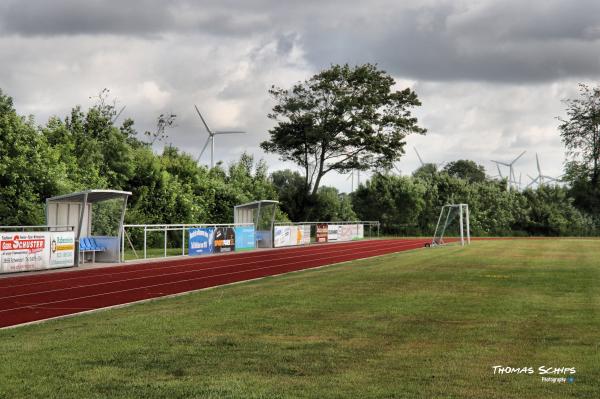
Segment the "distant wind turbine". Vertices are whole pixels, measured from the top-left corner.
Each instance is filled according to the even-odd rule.
[[[421,166],[425,166],[426,164],[423,160],[418,151],[416,147],[413,147],[414,150],[418,158],[421,165]],[[436,163],[431,163],[429,164],[433,164],[436,168],[437,169],[441,168],[446,162],[444,161],[438,164]]]
[[[224,134],[242,134],[247,132],[241,131],[212,131],[207,124],[201,113],[196,105],[194,106],[205,128],[208,133],[208,137],[206,142],[199,155],[197,160],[198,162],[206,149],[210,141],[211,147],[211,170],[214,166],[214,139],[215,135]]]
[[[526,152],[527,151],[523,151],[520,155],[516,157],[513,161],[508,163],[499,161],[492,160],[490,161],[496,163],[496,165],[498,169],[499,174],[502,179],[502,175],[500,171],[499,165],[501,165],[505,166],[509,168],[509,174],[508,179],[509,187],[513,187],[514,188],[518,187],[518,182],[516,181],[516,177],[513,166]]]

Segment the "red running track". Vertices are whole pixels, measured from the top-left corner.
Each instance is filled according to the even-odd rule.
[[[157,262],[82,270],[73,270],[42,274],[17,276],[0,279],[0,328],[114,306],[226,284],[359,259],[424,247],[425,239],[394,239],[315,245],[311,246],[227,254],[223,256],[194,257]]]

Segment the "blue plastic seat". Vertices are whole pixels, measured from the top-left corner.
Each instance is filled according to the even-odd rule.
[[[106,249],[98,244],[95,239],[96,238],[90,237],[89,239],[91,246],[94,251],[103,251]]]

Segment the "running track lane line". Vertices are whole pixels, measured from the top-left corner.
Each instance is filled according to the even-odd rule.
[[[0,311],[0,326],[4,327],[8,326],[42,319],[76,313],[82,310],[86,310],[125,304],[131,302],[205,288],[217,285],[252,279],[336,263],[410,249],[422,247],[423,241],[414,241],[410,244],[404,240],[395,244],[391,241],[386,245],[375,248],[362,245],[366,250],[325,257],[321,256],[318,260],[307,260],[283,263],[276,257],[270,259],[269,265],[257,268],[245,269],[199,277],[165,282],[98,293],[42,302],[29,303],[13,308]],[[59,309],[55,307],[48,309],[43,308],[55,304],[61,304]],[[160,287],[164,292],[149,292],[150,288],[154,290]],[[310,253],[313,248],[307,248],[306,252]],[[274,250],[271,254],[278,255]]]
[[[45,290],[36,290],[30,285],[25,285],[17,286],[11,289],[0,289],[0,311],[6,303],[5,300],[33,295],[54,293],[66,290],[92,287],[153,278],[167,277],[219,269],[236,268],[246,265],[261,264],[265,260],[258,260],[246,262],[241,262],[228,258],[227,263],[223,262],[214,266],[208,267],[203,263],[186,266],[173,266],[162,269],[138,270],[130,271],[136,275],[124,279],[119,277],[122,273],[116,276],[108,271],[102,275],[92,276],[85,276],[80,279],[72,278],[65,280],[58,280],[40,283],[34,285],[44,284]],[[342,248],[335,246],[330,246],[327,251],[320,251],[316,253],[302,254],[290,256],[284,256],[276,259],[280,261],[284,260],[301,258],[308,261],[308,257],[317,257],[330,254],[347,252]],[[376,249],[375,244],[379,247],[386,247],[390,245],[414,245],[414,242],[408,243],[396,242],[398,243],[386,243],[376,243],[369,248]],[[77,283],[73,280],[79,280],[88,279],[91,277],[97,278],[95,282],[89,283]],[[173,269],[176,268],[182,271],[168,270],[171,273],[163,273],[164,269]],[[59,287],[52,289],[47,289],[48,285],[54,285]]]

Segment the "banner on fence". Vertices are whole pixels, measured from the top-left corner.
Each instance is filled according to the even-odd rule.
[[[310,244],[311,240],[311,229],[310,225],[299,225],[298,228],[298,239],[297,241],[298,245],[303,245]]]
[[[324,243],[328,242],[328,225],[326,224],[317,224],[316,227],[316,242],[320,243]]]
[[[214,235],[214,253],[233,252],[235,249],[235,229],[232,227],[216,227]]]
[[[67,267],[75,265],[75,239],[74,232],[54,232],[50,234],[50,256],[49,263],[50,267]]]
[[[336,224],[330,224],[328,225],[327,234],[327,242],[336,242],[338,241],[339,229],[340,226]]]
[[[274,247],[294,246],[308,244],[310,243],[310,225],[298,225],[296,226],[290,225],[286,226],[275,226],[274,231]]]
[[[280,247],[287,246],[296,245],[297,235],[297,226],[275,226],[274,231],[274,247]]]
[[[68,232],[54,233],[46,232],[4,232],[0,234],[0,273],[7,273],[23,271],[29,271],[74,266],[74,253],[75,247],[74,232]]]
[[[339,225],[338,228],[338,241],[350,241],[352,240],[354,235],[356,235],[357,228],[357,224],[349,224],[345,225]]]
[[[239,250],[254,249],[255,247],[256,238],[254,226],[243,226],[239,227],[235,227],[235,250]]]
[[[364,237],[364,225],[362,224],[358,224],[357,227],[356,235],[352,238],[353,240],[358,239],[363,239]]]
[[[189,236],[188,255],[199,255],[212,253],[214,249],[214,228],[192,228],[188,230]]]

